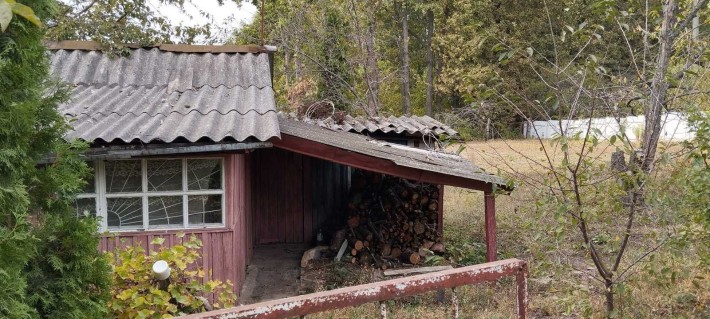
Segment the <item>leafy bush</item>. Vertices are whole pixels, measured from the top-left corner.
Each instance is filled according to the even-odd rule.
[[[167,318],[179,315],[201,312],[213,308],[229,307],[234,305],[236,297],[233,291],[233,285],[229,280],[225,283],[218,280],[209,280],[202,283],[199,278],[204,278],[206,272],[200,267],[195,266],[195,262],[200,258],[199,250],[202,244],[200,240],[193,236],[187,242],[169,247],[163,247],[147,255],[141,246],[131,246],[116,250],[113,277],[112,299],[108,305],[115,318]],[[153,278],[152,265],[159,260],[165,260],[171,268],[171,273],[168,284],[164,285]],[[165,241],[162,237],[154,240],[151,244],[160,245]],[[211,294],[215,302],[210,303],[207,298]],[[178,235],[181,239],[184,235]]]

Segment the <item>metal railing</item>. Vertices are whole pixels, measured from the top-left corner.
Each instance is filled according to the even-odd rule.
[[[526,262],[518,259],[508,259],[499,261],[435,272],[426,274],[406,277],[356,286],[252,304],[179,317],[183,319],[198,319],[277,318],[304,317],[310,314],[349,307],[353,307],[372,302],[380,302],[380,311],[382,318],[386,318],[387,310],[384,301],[402,297],[412,296],[428,292],[487,282],[496,281],[503,277],[510,276],[516,276],[517,298],[517,318],[525,319],[528,304],[527,289],[527,281],[528,271]],[[451,314],[453,318],[458,318],[459,314],[458,298],[454,292],[451,303],[452,307]]]

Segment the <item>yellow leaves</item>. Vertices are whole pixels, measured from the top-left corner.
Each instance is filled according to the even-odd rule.
[[[133,296],[134,292],[134,290],[125,290],[123,291],[122,291],[117,295],[114,297],[122,300],[128,300]]]
[[[39,27],[43,26],[40,20],[34,13],[33,9],[23,4],[19,3],[14,0],[0,0],[0,31],[4,32],[9,25],[13,17],[13,13],[20,16]]]
[[[236,297],[231,282],[223,283],[218,280],[207,280],[205,270],[194,263],[200,259],[201,242],[195,236],[191,236],[186,242],[169,247],[163,246],[164,238],[156,238],[151,243],[160,246],[158,251],[154,251],[148,256],[140,246],[120,249],[113,253],[114,285],[112,292],[113,297],[109,304],[115,318],[167,318],[185,313],[194,313],[204,311],[204,306],[200,297],[205,297],[210,293],[215,293],[216,305],[230,306],[235,304]],[[165,286],[153,278],[151,267],[158,260],[165,260],[172,270],[169,285]]]
[[[214,290],[216,288],[222,284],[220,281],[211,280],[209,281],[208,281],[206,285],[209,287],[210,291]]]

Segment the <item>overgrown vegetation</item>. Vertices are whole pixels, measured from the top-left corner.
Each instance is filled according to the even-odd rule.
[[[112,257],[116,260],[113,266],[113,284],[111,288],[112,298],[109,305],[112,315],[117,318],[160,318],[202,312],[208,310],[234,306],[236,300],[236,296],[233,291],[233,285],[230,281],[208,280],[201,282],[201,278],[205,278],[206,272],[195,263],[200,259],[201,241],[193,236],[181,244],[177,244],[170,247],[163,247],[164,239],[159,237],[150,244],[158,247],[149,254],[140,246],[129,246],[118,249]],[[171,269],[169,282],[161,282],[153,278],[151,265],[160,260],[166,261]],[[207,300],[210,296],[214,301]],[[177,237],[183,238],[184,234]]]

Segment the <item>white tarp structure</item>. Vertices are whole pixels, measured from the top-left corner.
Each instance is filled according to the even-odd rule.
[[[607,139],[614,135],[617,135],[623,131],[627,135],[630,140],[637,140],[643,135],[645,120],[645,116],[630,116],[618,120],[612,117],[574,120],[566,120],[534,121],[524,123],[524,134],[525,138],[539,138],[548,139],[565,134],[564,135],[570,137],[578,133],[584,136],[590,127],[593,132],[598,129],[600,133],[599,138]],[[660,139],[670,141],[682,141],[692,139],[695,135],[694,129],[690,126],[686,115],[676,112],[670,112],[661,115],[661,119],[662,129]]]

